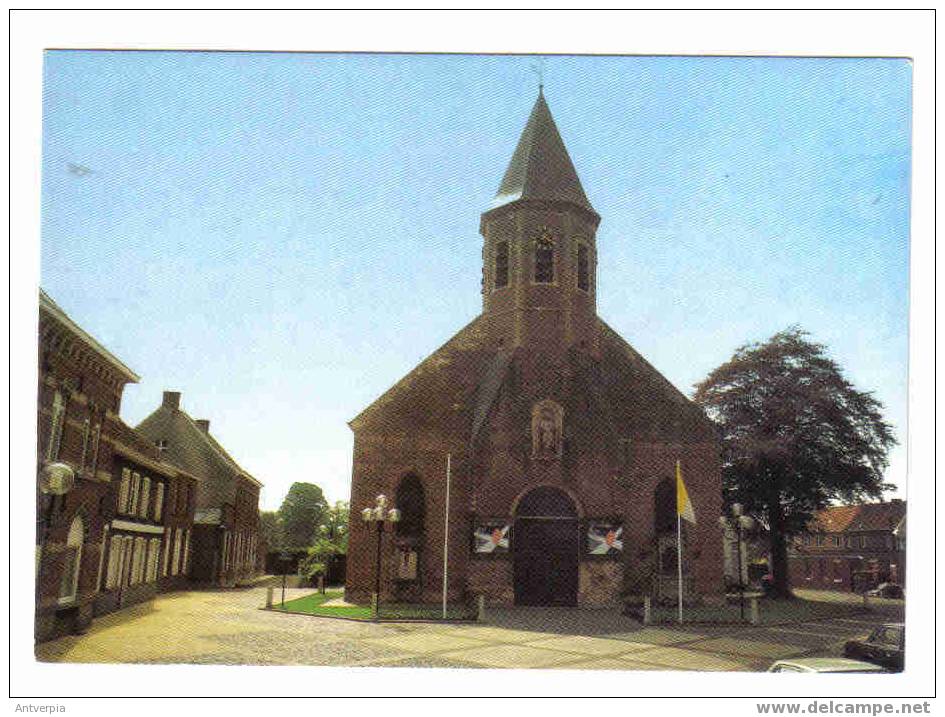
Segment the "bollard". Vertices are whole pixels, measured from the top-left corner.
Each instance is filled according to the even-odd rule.
[[[378,620],[378,593],[374,592],[371,598],[371,611],[373,619]]]
[[[484,595],[480,594],[477,598],[477,621],[484,621],[486,616],[485,613],[485,600]]]
[[[651,624],[652,619],[651,612],[651,598],[648,594],[642,599],[644,600],[643,607],[643,624],[647,625]]]
[[[271,586],[267,587],[266,607],[271,609],[273,606],[273,596],[274,588]]]
[[[756,625],[760,624],[760,620],[759,603],[758,598],[752,598],[750,602],[750,620],[751,624]]]

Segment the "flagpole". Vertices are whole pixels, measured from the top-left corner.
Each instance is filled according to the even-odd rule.
[[[678,579],[678,621],[681,625],[683,621],[683,597],[682,574],[682,554],[681,531],[681,516],[677,513],[677,557]]]
[[[451,471],[451,455],[449,452],[447,456],[446,477],[445,521],[443,555],[443,577],[442,600],[442,617],[445,621],[447,615],[448,559],[449,514],[450,487]]]
[[[677,587],[678,593],[678,621],[681,625],[683,621],[683,596],[682,573],[682,552],[681,529],[681,513],[679,503],[679,490],[678,485],[680,473],[680,461],[677,460],[677,558],[677,571],[678,583]]]

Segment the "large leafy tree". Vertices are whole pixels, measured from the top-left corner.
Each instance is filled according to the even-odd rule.
[[[296,482],[292,484],[278,512],[283,534],[285,547],[306,547],[313,544],[317,530],[328,507],[321,488],[311,483]]]
[[[277,511],[261,511],[259,515],[260,523],[260,531],[267,544],[269,550],[280,550],[284,545],[281,522]]]
[[[739,502],[768,529],[774,594],[783,597],[791,596],[787,568],[787,542],[790,535],[804,530],[816,511],[835,501],[851,502],[881,497],[882,491],[894,487],[882,481],[889,449],[896,443],[890,425],[883,420],[881,404],[869,393],[858,391],[844,377],[839,366],[826,355],[825,346],[812,342],[805,331],[793,326],[760,343],[743,346],[696,387],[694,398],[717,424],[720,432],[726,505]]]

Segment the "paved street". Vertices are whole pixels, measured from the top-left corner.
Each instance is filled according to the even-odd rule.
[[[375,624],[271,612],[259,609],[265,603],[265,588],[243,590],[178,592],[160,596],[152,603],[98,619],[88,633],[38,645],[36,655],[41,661],[147,663],[243,664],[454,667],[459,668],[529,668],[744,671],[765,669],[774,659],[809,654],[839,654],[844,640],[867,633],[875,624],[899,618],[901,607],[890,603],[872,613],[782,626],[753,627],[643,627],[632,619],[615,615],[610,611],[577,610],[565,608],[521,608],[490,611],[486,624]]]

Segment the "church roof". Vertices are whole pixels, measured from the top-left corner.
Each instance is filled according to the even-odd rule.
[[[522,357],[520,351],[494,348],[484,338],[479,316],[444,344],[348,423],[356,433],[376,433],[384,435],[467,435],[471,447],[486,429],[492,412]],[[602,355],[598,362],[575,351],[569,360],[575,381],[565,401],[566,418],[580,443],[615,443],[619,438],[633,435],[642,440],[693,442],[714,439],[713,427],[700,408],[677,389],[601,319]],[[511,391],[509,400],[518,407],[536,398]]]
[[[568,202],[596,214],[587,197],[541,90],[492,204],[492,209],[520,200],[527,199]]]

